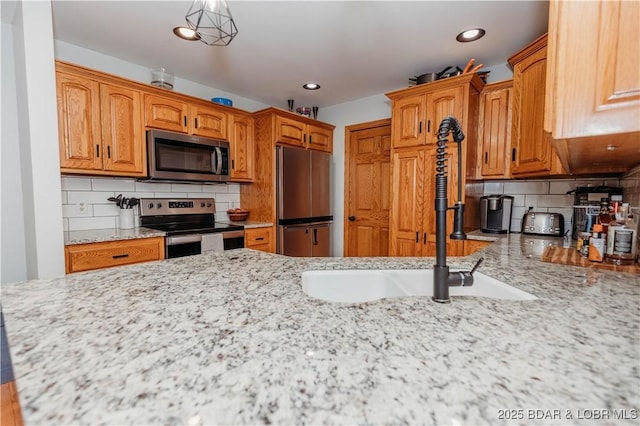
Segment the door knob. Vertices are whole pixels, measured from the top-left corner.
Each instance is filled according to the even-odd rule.
[[[354,216],[348,216],[348,220],[351,221],[355,221],[356,217]]]

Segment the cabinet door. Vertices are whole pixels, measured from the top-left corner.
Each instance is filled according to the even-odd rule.
[[[56,78],[60,158],[61,171],[94,170],[102,170],[102,163],[100,119],[99,83],[91,79],[64,73],[57,73]]]
[[[395,152],[392,157],[392,174],[391,189],[393,187],[390,217],[390,256],[419,256],[421,252],[424,202],[423,203],[425,164],[425,153],[423,149]]]
[[[145,106],[145,126],[155,128],[184,133],[188,132],[187,120],[188,106],[186,103],[172,99],[154,95],[146,94],[144,98]]]
[[[306,125],[301,122],[280,116],[276,116],[275,122],[276,128],[276,142],[294,146],[306,148]]]
[[[435,208],[436,186],[436,165],[437,155],[436,148],[434,147],[426,151],[426,163],[424,169],[424,188],[423,203],[424,207],[423,220],[421,228],[426,234],[421,236],[423,242],[436,242],[436,217]],[[458,180],[457,147],[455,143],[450,143],[445,150],[445,170],[447,174],[447,198],[449,207],[454,205],[458,200]],[[449,235],[453,230],[454,210],[447,210],[447,225],[446,230],[447,240]]]
[[[481,174],[483,178],[505,179],[509,178],[509,157],[507,151],[510,147],[511,121],[511,111],[510,104],[512,89],[506,88],[499,90],[484,92],[480,99],[479,142],[481,146],[480,154]]]
[[[324,128],[311,125],[308,125],[307,128],[308,142],[309,142],[308,146],[309,148],[328,152],[332,152],[333,138],[333,131]]]
[[[540,172],[547,172],[551,171],[552,153],[551,143],[543,129],[544,119],[546,65],[546,46],[514,65],[513,113],[512,122],[512,159],[511,172],[515,175],[530,174]]]
[[[156,260],[160,260],[164,258],[164,237],[153,237],[133,240],[124,240],[95,243],[72,245],[65,246],[65,269],[67,274],[75,272],[90,270]]]
[[[230,176],[232,180],[239,181],[250,181],[253,179],[254,167],[254,151],[253,128],[253,118],[246,116],[230,116],[230,135],[231,167]]]
[[[191,114],[190,115],[190,133],[195,135],[220,139],[227,140],[227,113],[214,108],[210,108],[198,105],[191,105],[190,110]]]
[[[101,123],[103,144],[104,170],[125,173],[129,175],[145,175],[146,171],[144,130],[142,122],[142,105],[140,92],[125,88],[104,84],[100,84],[101,110]]]
[[[549,39],[549,73],[547,80],[548,99],[546,109],[546,130],[552,132],[554,139],[577,138],[608,135],[640,131],[640,47],[638,35],[640,31],[640,2],[615,0],[595,2],[568,2],[555,0],[550,2]],[[612,153],[606,151],[607,139],[598,144],[591,140],[582,141],[585,150],[592,146],[592,152]],[[589,58],[589,66],[585,66],[583,58]]]
[[[245,229],[245,247],[257,250],[268,252],[274,252],[274,248],[272,244],[274,240],[272,226],[267,228],[251,228]]]
[[[464,88],[460,86],[449,88],[426,94],[427,117],[426,128],[426,144],[435,144],[437,141],[437,133],[440,122],[448,116],[454,116],[464,127],[464,121],[466,118],[464,115]],[[453,140],[450,136],[448,140]]]
[[[420,94],[399,99],[393,102],[392,119],[392,138],[394,148],[419,146],[425,144],[427,131],[425,122],[427,103],[425,94]]]

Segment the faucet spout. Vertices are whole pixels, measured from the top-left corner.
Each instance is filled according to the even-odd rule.
[[[439,125],[436,153],[436,186],[435,191],[436,233],[436,263],[434,267],[434,286],[432,299],[439,303],[450,303],[449,286],[473,285],[472,273],[462,271],[450,272],[446,262],[446,214],[449,209],[455,209],[454,231],[451,235],[450,239],[461,240],[467,239],[463,229],[464,219],[464,205],[462,201],[462,176],[461,143],[465,136],[457,119],[452,116],[446,116]],[[447,181],[445,147],[449,133],[452,133],[453,139],[458,145],[458,201],[454,207],[448,207],[447,188]]]

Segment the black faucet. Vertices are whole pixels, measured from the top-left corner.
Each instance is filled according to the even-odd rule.
[[[462,167],[461,142],[465,137],[456,118],[452,116],[446,116],[439,125],[438,132],[436,163],[436,191],[435,200],[436,222],[436,264],[434,265],[433,300],[439,303],[450,303],[449,286],[468,286],[473,285],[473,273],[484,259],[480,258],[471,271],[450,271],[446,263],[446,214],[449,209],[454,209],[454,229],[449,239],[456,240],[464,240],[468,237],[464,232],[464,205],[462,201]],[[445,151],[445,147],[449,132],[453,133],[453,140],[458,144],[458,202],[452,207],[448,207],[447,190],[447,181]]]

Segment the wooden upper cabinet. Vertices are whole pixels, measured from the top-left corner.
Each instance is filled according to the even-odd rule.
[[[551,135],[565,166],[573,173],[582,173],[589,170],[604,172],[626,172],[640,163],[640,52],[640,2],[619,0],[571,2],[552,0],[550,4],[549,25],[548,71],[546,83],[547,99],[545,110],[545,128]],[[608,145],[616,145],[616,150],[609,150]]]
[[[227,138],[227,113],[214,108],[192,104],[190,107],[190,117],[189,122],[191,127],[189,133],[200,136],[226,140]]]
[[[328,129],[316,126],[310,124],[307,126],[308,142],[308,147],[312,149],[329,152],[332,152],[333,144],[333,131]]]
[[[144,176],[146,172],[146,150],[144,140],[144,129],[142,123],[142,110],[141,95],[139,91],[115,85],[103,83],[82,75],[63,72],[56,73],[61,172],[66,173],[128,176]]]
[[[206,137],[227,140],[228,136],[228,122],[227,113],[217,108],[195,103],[188,103],[181,100],[152,94],[145,94],[145,126],[155,128]]]
[[[101,108],[101,121],[103,145],[103,162],[104,170],[127,173],[143,173],[146,169],[145,157],[144,129],[142,123],[142,105],[140,92],[126,88],[104,84],[100,84]]]
[[[478,153],[479,174],[478,178],[505,179],[510,178],[511,112],[511,104],[513,80],[486,85],[480,96],[478,131],[478,142],[480,146]]]
[[[452,115],[462,122],[466,122],[465,88],[459,82],[449,85],[444,80],[438,82],[437,87],[432,84],[420,85],[426,90],[394,98],[392,110],[392,139],[394,148],[412,147],[437,143],[437,132],[440,122],[447,116]]]
[[[324,127],[320,125],[315,125],[304,121],[278,114],[275,118],[275,134],[276,142],[287,145],[297,147],[306,148],[328,152],[332,152],[333,146],[333,126]]]
[[[299,121],[278,115],[275,120],[276,130],[276,142],[278,142],[293,146],[306,147],[306,124]]]
[[[155,128],[184,133],[188,133],[189,129],[187,120],[188,112],[188,103],[178,100],[146,93],[144,97],[145,113],[145,126]]]
[[[56,77],[59,141],[61,168],[71,170],[102,170],[100,121],[99,83],[88,78],[71,74],[57,72]]]
[[[466,122],[464,98],[464,87],[458,85],[453,87],[441,89],[437,91],[427,93],[426,98],[427,111],[426,132],[426,144],[437,143],[438,136],[437,133],[440,122],[448,116],[454,116],[462,123]]]
[[[427,99],[425,94],[421,93],[420,94],[403,97],[394,102],[392,114],[393,118],[392,125],[392,134],[393,146],[397,148],[402,147],[410,147],[424,145],[426,142],[426,119]]]
[[[229,118],[230,159],[231,163],[230,178],[234,181],[252,181],[254,177],[254,127],[253,118],[249,116],[233,114]]]
[[[543,127],[545,98],[547,38],[546,34],[510,58],[509,62],[514,69],[513,87],[511,147],[512,151],[511,174],[521,176],[545,176],[563,173],[561,165],[549,138]]]

